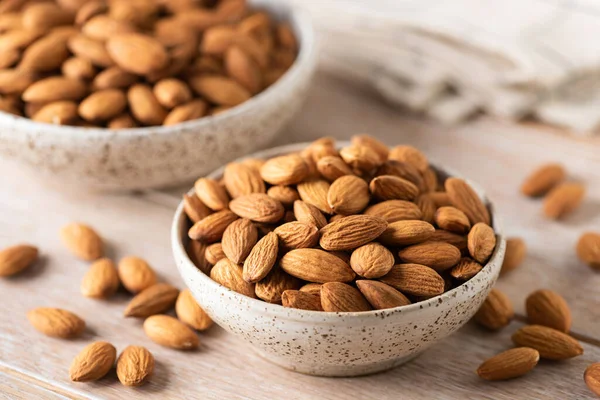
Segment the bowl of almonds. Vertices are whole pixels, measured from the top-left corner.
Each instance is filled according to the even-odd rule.
[[[352,376],[377,372],[402,364],[458,329],[474,315],[495,282],[501,268],[506,246],[493,205],[476,185],[439,166],[431,165],[423,153],[411,146],[402,145],[391,148],[370,136],[360,135],[347,142],[336,144],[332,139],[322,138],[312,143],[284,146],[261,152],[233,162],[197,181],[176,212],[172,230],[173,249],[179,271],[198,302],[219,325],[244,339],[265,358],[283,367],[308,374],[328,376]]]
[[[105,0],[83,1],[61,0],[44,2],[24,0],[0,3],[0,126],[0,156],[14,160],[67,182],[95,189],[139,189],[177,185],[195,178],[232,159],[265,146],[301,106],[316,64],[313,25],[306,14],[276,0],[176,0]]]

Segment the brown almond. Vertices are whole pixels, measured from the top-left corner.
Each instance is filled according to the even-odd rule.
[[[327,282],[321,288],[321,304],[324,311],[331,312],[354,312],[369,311],[371,310],[371,306],[359,290],[349,285],[339,282]]]
[[[298,290],[320,297],[320,291],[322,284],[320,283],[309,283],[304,285]]]
[[[275,266],[265,278],[256,283],[255,290],[256,296],[264,301],[275,304],[282,304],[282,294],[287,290],[296,290],[300,288],[302,284],[300,280],[286,273],[279,267]]]
[[[291,275],[306,281],[319,283],[332,282],[350,282],[355,278],[355,274],[348,264],[334,255],[322,250],[316,249],[295,249],[287,253],[281,258],[280,263],[281,268],[286,272]]]
[[[583,262],[587,264],[594,269],[600,270],[600,234],[593,232],[585,232],[579,239],[576,246],[576,251],[579,259]],[[507,254],[508,252],[508,240],[507,242]]]
[[[560,331],[547,327],[539,325],[529,325],[521,328],[512,335],[512,340],[516,345],[530,347],[536,349],[542,358],[553,360],[563,360],[575,357],[583,354],[584,350],[578,341],[570,336]]]
[[[193,195],[184,194],[183,199],[184,210],[186,214],[194,224],[212,213],[212,211],[199,199],[195,193],[191,194]]]
[[[36,29],[16,29],[0,35],[0,50],[5,51],[20,50],[24,49],[30,45],[43,34],[43,31]]]
[[[308,248],[316,246],[319,241],[319,231],[317,227],[311,224],[307,224],[302,222],[295,221],[283,224],[274,229],[274,233],[278,236],[281,249],[287,250],[303,248]]]
[[[338,214],[347,215],[358,214],[369,204],[370,198],[369,186],[365,180],[353,175],[347,175],[339,178],[334,181],[329,188],[327,195],[327,201],[329,206],[332,211]]]
[[[229,224],[238,219],[238,216],[229,210],[224,210],[213,213],[193,225],[188,232],[188,236],[192,239],[201,241],[205,243],[213,243],[221,240],[222,237],[225,230]]]
[[[290,186],[277,185],[271,187],[267,190],[267,194],[271,197],[281,202],[286,209],[292,207],[295,201],[297,201],[300,199],[299,194],[297,190]]]
[[[93,39],[81,34],[69,38],[68,43],[69,50],[77,56],[89,61],[96,66],[103,67],[110,67],[114,65],[114,61],[109,54],[103,42]]]
[[[256,297],[255,292],[255,284],[247,282],[243,279],[243,270],[242,266],[237,265],[227,258],[223,258],[217,262],[210,272],[211,279],[224,286],[238,293],[251,297]]]
[[[491,223],[489,212],[485,205],[474,190],[464,180],[457,178],[448,178],[445,182],[445,188],[451,201],[453,206],[465,213],[472,225],[482,222],[488,225]]]
[[[389,223],[385,231],[381,234],[380,239],[382,242],[389,246],[405,246],[424,242],[428,240],[435,231],[435,229],[432,225],[425,221],[415,220],[402,220],[390,223]]]
[[[389,149],[387,145],[372,136],[364,134],[359,135],[354,135],[351,139],[352,144],[357,145],[369,147],[376,153],[377,153],[381,161],[381,162],[385,162],[388,158],[389,153]]]
[[[197,119],[202,117],[206,115],[208,108],[208,104],[204,101],[200,99],[197,99],[181,105],[174,108],[168,113],[163,122],[163,125],[168,126],[178,124],[183,122]]]
[[[83,320],[73,313],[59,308],[36,308],[27,313],[28,320],[35,329],[44,334],[51,337],[66,338],[73,338],[81,335],[84,330],[86,325],[84,320]]]
[[[369,172],[380,166],[382,162],[378,153],[369,146],[362,144],[353,144],[340,150],[340,155],[344,162],[350,166],[354,170],[361,172]]]
[[[402,293],[415,296],[424,296],[429,297],[439,295],[444,292],[444,279],[434,270],[424,265],[414,264],[398,264],[393,266],[389,273],[379,279]]]
[[[34,42],[24,51],[19,64],[19,68],[32,71],[51,71],[60,68],[63,63],[68,59],[70,54],[67,48],[67,38],[60,35],[54,35],[50,34]]]
[[[525,375],[533,369],[539,361],[540,355],[537,350],[527,347],[517,347],[503,352],[487,360],[478,367],[477,372],[480,378],[491,381],[507,380]]]
[[[291,185],[300,183],[307,178],[309,172],[308,167],[303,159],[298,154],[290,154],[288,155],[280,156],[269,159],[260,167],[260,174],[263,180],[273,185]]]
[[[118,273],[115,264],[110,259],[104,258],[94,262],[84,276],[81,285],[81,291],[83,295],[87,297],[103,299],[109,297],[116,292],[120,284]]]
[[[42,122],[59,125],[69,124],[75,121],[78,117],[78,107],[76,103],[72,101],[56,101],[42,106],[31,118],[33,121]]]
[[[584,380],[589,389],[596,395],[600,396],[600,363],[594,363],[587,367],[584,374]]]
[[[434,224],[435,214],[437,210],[437,206],[431,196],[431,193],[422,194],[415,199],[415,203],[421,211],[422,215],[421,219]]]
[[[402,200],[388,200],[368,207],[363,214],[379,217],[385,220],[390,224],[394,222],[405,220],[420,220],[422,217],[422,213],[418,206],[414,203]]]
[[[496,245],[496,237],[492,228],[484,223],[477,223],[472,228],[468,235],[468,247],[471,257],[481,264],[485,264],[490,257],[494,250]]]
[[[299,193],[300,197],[303,201],[316,207],[321,211],[327,214],[331,214],[333,211],[331,208],[327,199],[330,186],[329,182],[323,180],[315,179],[313,180],[306,181],[297,185],[297,189]]]
[[[401,260],[406,263],[412,263],[425,265],[430,267],[439,272],[450,268],[454,266],[459,262],[461,255],[460,250],[454,246],[450,244],[442,242],[434,242],[431,241],[413,245],[400,250],[398,254]]]
[[[410,300],[408,299],[401,293],[392,287],[382,282],[371,280],[357,280],[356,283],[357,287],[374,309],[385,309],[398,307],[411,304]]]
[[[135,32],[135,27],[124,21],[115,20],[104,14],[100,14],[93,17],[86,21],[81,28],[81,32],[87,36],[94,39],[104,41],[109,40],[112,36],[127,33]]]
[[[190,259],[195,266],[206,275],[209,275],[213,264],[208,261],[206,256],[209,245],[195,240],[190,240],[186,248],[187,253]]]
[[[465,281],[470,279],[482,270],[482,265],[478,263],[474,260],[468,257],[464,257],[460,259],[458,264],[451,269],[450,274],[452,277],[458,280]]]
[[[144,260],[138,257],[128,256],[121,259],[118,264],[118,275],[121,282],[128,291],[135,294],[140,292],[156,284],[157,280],[155,272],[149,264]]]
[[[425,172],[429,166],[427,158],[422,152],[415,148],[411,146],[407,145],[400,145],[393,148],[389,151],[389,159],[408,163],[412,165],[417,168],[421,172]]]
[[[241,163],[230,163],[225,166],[223,177],[225,186],[232,198],[235,198],[253,193],[265,193],[266,189],[265,185],[258,171],[248,166]]]
[[[526,311],[529,324],[541,325],[556,329],[562,332],[568,333],[570,329],[572,321],[571,312],[564,298],[557,293],[550,290],[543,289],[532,292],[526,299]]]
[[[108,121],[107,126],[110,129],[116,130],[117,129],[123,129],[134,128],[139,126],[135,120],[128,113],[124,113]]]
[[[193,29],[188,26],[182,25],[177,17],[160,18],[154,25],[154,35],[159,42],[168,48],[194,41],[196,35]]]
[[[87,345],[74,359],[71,364],[69,371],[70,380],[77,382],[86,382],[95,381],[105,376],[112,368],[116,359],[116,348],[108,342],[98,341]]]
[[[429,240],[433,242],[443,242],[448,243],[456,247],[460,250],[462,254],[468,254],[468,249],[467,236],[460,235],[450,232],[438,229],[432,234]]]
[[[38,248],[30,245],[22,244],[8,247],[0,251],[0,276],[12,276],[24,270],[34,263],[38,258]]]
[[[381,200],[407,200],[412,201],[419,195],[419,189],[414,184],[404,179],[390,175],[382,175],[374,178],[369,184],[369,188],[373,196]]]
[[[71,24],[73,20],[73,15],[69,12],[63,9],[56,4],[44,2],[44,3],[31,4],[23,11],[22,22],[24,28],[32,30],[38,29],[39,30],[47,31],[56,26]]]
[[[429,167],[422,174],[423,179],[423,183],[420,189],[425,192],[435,192],[439,188],[438,174],[433,168]]]
[[[19,95],[25,91],[29,86],[35,82],[36,76],[34,72],[15,69],[5,69],[0,71],[0,93],[6,95]]]
[[[213,325],[213,321],[203,309],[199,306],[189,289],[185,289],[180,292],[175,305],[175,309],[178,319],[196,330],[201,331],[207,330],[209,328]]]
[[[479,324],[490,330],[499,330],[508,325],[514,317],[514,310],[512,304],[506,295],[502,292],[496,289],[492,289],[473,318]]]
[[[428,195],[433,201],[435,205],[437,208],[442,207],[453,206],[453,204],[447,192],[429,192]]]
[[[222,244],[220,243],[215,243],[206,247],[205,253],[205,257],[208,262],[213,265],[214,265],[221,259],[226,257],[224,251],[223,253]]]
[[[250,220],[245,218],[241,218],[231,223],[224,231],[221,243],[223,251],[228,258],[235,263],[239,264],[243,262],[252,250],[258,239],[258,232],[256,228]]]
[[[76,256],[87,261],[93,261],[103,256],[104,248],[103,241],[97,233],[88,225],[77,223],[71,223],[61,228],[60,235],[61,239],[67,248]]]
[[[258,93],[262,87],[262,75],[259,67],[252,57],[242,50],[239,46],[233,45],[226,50],[224,60],[225,68],[228,75],[251,93],[254,94]]]
[[[186,325],[175,318],[167,315],[159,315],[152,315],[144,321],[143,326],[144,331],[151,340],[160,345],[180,350],[191,350],[196,349],[199,345],[199,339],[195,332]]]
[[[223,55],[226,51],[234,42],[237,34],[234,27],[224,25],[208,28],[204,33],[200,47],[201,52],[205,54],[216,55]]]
[[[125,89],[132,85],[138,81],[138,77],[132,73],[128,72],[117,66],[113,66],[102,71],[97,74],[94,79],[92,85],[95,90],[110,89]]]
[[[463,212],[456,208],[447,206],[438,208],[434,217],[435,222],[439,228],[459,234],[467,234],[471,227],[468,217]]]
[[[350,267],[360,276],[370,279],[382,277],[390,271],[394,264],[394,256],[390,250],[378,243],[368,243],[353,251],[350,260]]]
[[[229,202],[229,197],[224,187],[219,184],[216,180],[208,178],[200,178],[195,182],[194,187],[196,195],[202,202],[204,204],[211,209],[217,211],[227,209]]]
[[[122,91],[115,89],[107,89],[94,92],[84,99],[83,99],[78,108],[79,115],[84,119],[88,121],[105,121],[114,118],[122,113],[127,106],[127,100],[125,95]]]
[[[559,219],[571,213],[579,207],[585,195],[585,188],[582,184],[573,182],[559,184],[547,194],[544,200],[544,213],[548,218],[555,219]]]
[[[108,5],[104,1],[98,0],[93,0],[91,1],[87,1],[82,4],[78,4],[76,8],[75,23],[78,25],[82,25],[89,20],[95,16],[105,13],[108,9]]]
[[[285,210],[282,204],[276,200],[263,193],[251,193],[232,200],[229,204],[231,211],[243,218],[247,218],[255,222],[270,223],[277,222],[283,218]]]
[[[352,215],[340,219],[330,223],[320,230],[321,234],[320,245],[324,250],[352,250],[372,241],[379,237],[386,229],[388,225],[382,218],[366,215]]]
[[[294,214],[297,221],[313,225],[320,229],[327,225],[327,221],[325,217],[318,208],[310,204],[303,201],[298,200],[294,202]]]
[[[376,170],[375,176],[380,176],[389,175],[399,177],[412,183],[421,190],[425,190],[425,186],[424,179],[418,169],[414,166],[406,162],[402,162],[395,160],[387,160]]]
[[[353,175],[353,173],[349,166],[347,165],[341,157],[337,156],[327,156],[319,159],[316,166],[318,170],[324,178],[332,182],[341,177],[346,176]]]
[[[300,309],[304,310],[317,311],[323,311],[321,304],[320,295],[316,295],[306,292],[298,290],[287,290],[282,293],[282,304],[284,307]],[[320,286],[319,291],[320,293]]]
[[[127,346],[121,353],[117,361],[116,370],[117,376],[119,380],[123,385],[136,387],[144,384],[153,373],[155,365],[155,361],[153,355],[146,348],[139,346]]]
[[[261,239],[252,249],[244,262],[243,269],[243,279],[248,282],[253,283],[260,281],[269,273],[275,264],[278,253],[278,237],[274,232],[270,232]]]
[[[525,196],[536,197],[544,195],[566,178],[566,171],[562,165],[554,163],[550,163],[539,167],[528,176],[521,185],[521,191]]]
[[[87,92],[87,86],[81,81],[59,76],[54,76],[43,79],[32,84],[25,90],[22,96],[23,100],[29,102],[47,103],[49,102],[65,100],[78,100],[84,97]]]
[[[168,109],[171,109],[188,102],[192,100],[192,94],[190,88],[181,80],[173,78],[167,78],[156,83],[153,89],[156,98],[162,106]]]
[[[158,283],[143,290],[132,299],[124,311],[124,317],[146,318],[152,315],[158,314],[166,311],[173,307],[179,294],[179,290],[173,286],[165,283]]]
[[[251,97],[251,93],[241,85],[232,79],[219,76],[197,76],[199,77],[194,77],[188,82],[194,91],[212,103],[223,106],[235,106],[247,100]]]
[[[162,44],[154,38],[140,33],[129,32],[125,33],[114,34],[109,37],[106,44],[106,48],[109,54],[118,66],[125,70],[139,75],[143,75],[163,69],[169,61],[169,56]]]
[[[131,86],[127,92],[127,98],[130,110],[135,119],[141,123],[147,125],[161,125],[167,116],[167,112],[160,104],[154,95],[151,88],[147,85],[143,84],[136,84]]]
[[[502,265],[501,274],[506,273],[515,269],[522,263],[525,257],[527,252],[527,248],[525,243],[523,239],[515,237],[510,237],[506,239],[506,250],[504,260]]]

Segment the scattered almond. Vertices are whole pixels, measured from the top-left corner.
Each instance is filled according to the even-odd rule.
[[[583,354],[583,349],[577,340],[562,332],[551,328],[539,325],[529,325],[521,328],[512,335],[512,340],[516,345],[530,347],[536,349],[542,358],[553,360],[562,360],[572,358]]]
[[[119,276],[115,264],[110,259],[104,258],[96,261],[92,264],[85,275],[81,284],[81,291],[84,296],[94,298],[101,298],[101,299],[109,297],[116,292],[120,284]]]
[[[95,381],[105,376],[112,368],[116,359],[116,350],[114,346],[107,342],[97,341],[85,347],[74,359],[71,364],[69,371],[70,379],[76,382],[86,382]]]
[[[158,283],[143,290],[132,299],[124,311],[124,317],[146,318],[152,315],[158,314],[168,310],[173,307],[179,294],[179,290],[171,285],[163,283]]]
[[[167,315],[159,315],[161,314],[148,317],[143,324],[144,331],[148,337],[156,343],[163,346],[181,350],[192,350],[197,348],[199,344],[199,339],[195,332],[186,325],[175,318]]]
[[[40,332],[48,336],[62,338],[73,338],[79,336],[84,330],[86,325],[84,321],[72,312],[57,308],[37,308],[27,312],[27,318],[33,327]]]
[[[501,274],[504,274],[517,268],[523,261],[525,257],[527,252],[527,248],[525,243],[523,239],[515,237],[510,237],[506,239],[506,248],[504,260],[502,265]]]
[[[594,363],[587,367],[584,374],[584,380],[589,389],[596,395],[600,396],[600,363]]]
[[[102,257],[104,252],[102,239],[100,237],[93,229],[87,225],[76,223],[72,223],[63,227],[60,232],[61,239],[67,248],[76,256],[87,261],[92,261]]]
[[[540,355],[537,350],[527,347],[517,347],[503,352],[487,360],[478,367],[477,374],[483,379],[492,381],[505,380],[523,376],[532,370],[538,363]]]
[[[490,330],[498,330],[508,325],[514,317],[514,310],[512,304],[506,295],[502,292],[496,289],[492,289],[478,311],[474,316],[474,320],[479,324]]]
[[[585,187],[579,183],[569,182],[571,183],[563,183],[557,186],[547,194],[544,200],[544,213],[548,218],[555,219],[559,219],[569,214],[579,207],[585,195]]]
[[[125,289],[134,294],[138,293],[156,284],[157,280],[155,272],[149,264],[144,260],[138,257],[130,256],[121,259],[118,264],[118,276]]]
[[[116,369],[117,377],[122,384],[126,386],[142,386],[146,381],[154,372],[155,363],[153,355],[145,347],[137,346],[127,346],[121,353],[117,361]]]
[[[557,293],[546,289],[542,289],[534,292],[529,295],[526,300],[526,309],[528,321],[531,324],[541,325],[556,329],[562,332],[568,333],[570,329],[572,320],[571,312],[564,298]]]
[[[550,163],[552,164],[547,164],[540,167],[530,174],[524,181],[521,186],[521,191],[525,196],[535,197],[544,195],[564,180],[566,176],[566,172],[560,164]]]
[[[175,309],[178,319],[196,330],[201,331],[206,330],[213,325],[213,321],[208,315],[198,304],[191,293],[189,289],[185,289],[180,292],[175,305]]]
[[[0,251],[0,276],[12,276],[26,269],[38,259],[38,250],[36,247],[29,245],[23,244],[21,245],[17,245],[6,248]]]
[[[585,232],[579,239],[576,248],[577,254],[580,260],[585,263],[589,265],[592,269],[600,270],[600,234],[593,232]]]

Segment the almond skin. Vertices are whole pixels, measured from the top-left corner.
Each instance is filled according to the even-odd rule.
[[[156,284],[157,280],[155,272],[149,264],[144,260],[138,257],[128,256],[120,260],[118,266],[118,276],[124,287],[131,293],[138,293]]]
[[[578,208],[583,200],[586,191],[584,186],[579,183],[575,183],[571,182],[558,185],[547,194],[544,200],[544,214],[551,219],[559,219],[569,214]]]
[[[463,257],[456,266],[451,269],[450,274],[453,278],[463,281],[469,280],[474,276],[482,270],[483,266],[472,259],[467,257]]]
[[[259,173],[254,169],[246,165],[239,163],[229,163],[225,168],[223,178],[225,186],[232,198],[235,198],[253,193],[265,193],[266,191],[265,185]]]
[[[48,336],[62,338],[73,338],[79,336],[84,330],[86,325],[84,321],[76,315],[66,310],[55,308],[37,308],[27,313],[27,318],[33,327],[40,332]]]
[[[411,304],[410,300],[408,299],[401,293],[392,287],[382,282],[367,280],[357,280],[356,285],[363,295],[374,309],[385,309],[398,307]]]
[[[196,195],[206,206],[215,211],[219,211],[228,208],[229,201],[229,197],[226,191],[216,180],[207,178],[200,178],[195,182],[194,187]]]
[[[155,365],[155,361],[153,356],[146,348],[139,346],[127,346],[121,353],[117,361],[116,370],[117,376],[120,382],[126,386],[135,386],[135,387],[143,385],[153,373]]]
[[[419,195],[419,189],[412,182],[396,176],[388,175],[382,175],[374,178],[369,184],[369,188],[373,196],[381,200],[405,200],[412,201]]]
[[[189,289],[185,289],[180,292],[175,305],[175,309],[178,319],[196,330],[201,331],[207,330],[209,328],[213,325],[213,321],[203,309],[199,306]]]
[[[453,206],[462,211],[466,214],[471,224],[474,225],[480,222],[490,225],[491,222],[489,212],[486,207],[477,194],[465,181],[459,178],[448,178],[444,185]]]
[[[369,243],[360,247],[353,251],[350,260],[350,267],[360,276],[370,279],[378,278],[383,276],[389,272],[395,263],[394,256],[390,250],[378,243]]]
[[[179,294],[179,290],[171,285],[163,283],[158,283],[149,287],[138,294],[131,300],[124,312],[125,317],[145,318],[168,310],[173,307]]]
[[[316,295],[306,292],[298,290],[285,290],[282,295],[282,304],[284,307],[315,311],[324,311],[321,305],[320,294]],[[320,286],[319,288],[319,294],[320,292]]]
[[[183,198],[184,210],[189,219],[194,223],[199,221],[213,212],[199,199],[195,193],[191,195],[184,194]]]
[[[206,115],[208,110],[208,104],[204,101],[200,99],[196,99],[180,105],[173,108],[166,116],[163,122],[163,125],[168,126],[178,124],[183,122],[192,120],[200,118]]]
[[[320,229],[327,225],[327,221],[325,217],[318,208],[310,204],[300,200],[294,202],[293,210],[297,221],[313,225]]]
[[[232,222],[238,219],[238,216],[229,210],[223,210],[214,213],[195,223],[188,232],[189,239],[198,240],[205,243],[213,243],[219,241],[222,237],[225,230]]]
[[[439,295],[444,292],[444,279],[433,269],[423,265],[415,264],[398,264],[391,268],[389,273],[379,279],[402,293],[415,296],[424,296],[429,297]]]
[[[190,240],[186,248],[187,253],[190,259],[195,266],[201,271],[207,275],[209,275],[211,269],[213,264],[208,261],[206,257],[208,246],[207,244],[194,240]]]
[[[243,278],[246,282],[253,283],[257,282],[267,276],[275,264],[279,249],[279,240],[277,234],[273,232],[270,232],[258,241],[256,244],[251,250],[243,265]]]
[[[273,186],[268,189],[267,194],[271,197],[281,202],[287,210],[293,206],[294,202],[300,200],[299,194],[296,189],[290,186],[278,185],[277,186]]]
[[[246,218],[252,221],[266,223],[273,223],[282,219],[285,212],[283,205],[278,201],[263,193],[254,193],[242,196],[241,196],[233,200],[229,203],[230,210],[242,218]]]
[[[302,157],[296,154],[291,154],[272,158],[265,162],[260,169],[260,174],[263,180],[273,185],[292,185],[297,184],[303,181],[308,177],[309,171],[308,167]]]
[[[256,228],[250,220],[245,218],[241,218],[231,223],[224,232],[222,239],[222,248],[225,255],[232,261],[237,264],[242,263],[246,258],[258,240],[258,232]]]
[[[390,175],[398,177],[406,180],[414,184],[418,189],[424,188],[424,180],[421,174],[418,169],[411,164],[405,162],[401,162],[396,160],[388,160],[378,168],[375,175],[378,176]]]
[[[421,220],[423,216],[420,208],[414,203],[401,200],[390,200],[375,204],[367,208],[364,212],[364,214],[379,217],[385,220],[390,224],[397,221],[406,220]]]
[[[317,169],[322,176],[329,181],[332,182],[339,178],[344,176],[353,175],[351,168],[346,164],[342,158],[336,155],[330,155],[319,158],[316,165]]]
[[[529,295],[526,300],[526,309],[528,321],[531,324],[541,325],[556,329],[562,332],[568,333],[570,329],[572,320],[571,312],[564,298],[557,293],[546,289],[542,289],[534,292]]]
[[[540,167],[531,173],[524,181],[521,186],[521,193],[530,197],[536,197],[544,195],[558,184],[564,180],[566,176],[566,172],[563,166],[559,164],[551,163],[552,164],[547,164]]]
[[[563,360],[575,357],[583,354],[584,350],[577,340],[566,334],[557,330],[547,327],[539,325],[529,325],[521,328],[512,335],[512,340],[516,345],[530,347],[536,349],[542,358],[553,360]]]
[[[502,265],[501,274],[504,274],[517,268],[523,261],[526,255],[527,251],[526,243],[523,239],[515,237],[510,237],[506,239],[506,248],[505,257]]]
[[[87,92],[87,86],[81,81],[59,76],[55,76],[40,80],[30,85],[23,93],[22,98],[24,101],[38,103],[44,103],[67,100],[78,100],[83,98]]]
[[[72,101],[56,101],[43,106],[30,118],[35,121],[49,123],[57,125],[62,125],[74,122],[78,117],[77,104]]]
[[[111,57],[116,63],[120,67],[127,71],[140,75],[145,75],[162,69],[167,65],[169,58],[165,48],[155,39],[149,36],[138,33],[130,33],[112,34],[106,44],[106,48]]]
[[[415,220],[401,220],[389,224],[385,231],[381,234],[380,238],[381,242],[389,246],[405,246],[424,242],[428,240],[435,231],[435,229],[432,225],[425,221]]]
[[[297,189],[301,199],[305,202],[314,206],[324,213],[331,214],[333,211],[330,206],[327,199],[330,187],[330,183],[324,180],[316,179],[303,182],[297,185]]]
[[[105,376],[112,368],[116,359],[116,350],[114,346],[107,342],[98,341],[86,346],[74,359],[71,364],[69,371],[70,379],[76,382],[86,382],[95,381]]]
[[[262,87],[262,75],[259,67],[255,61],[245,52],[240,47],[233,45],[226,50],[224,61],[225,67],[229,76],[230,76],[251,93],[254,94],[258,93]]]
[[[474,316],[474,320],[479,324],[490,330],[499,330],[509,324],[514,317],[514,310],[512,304],[506,295],[502,292],[496,289],[492,289],[478,311]]]
[[[281,249],[287,250],[303,248],[308,248],[316,246],[319,241],[319,231],[316,226],[297,221],[293,221],[281,225],[274,230],[274,233],[278,236]]]
[[[289,274],[298,278],[311,282],[323,283],[330,282],[351,282],[356,276],[354,272],[347,263],[334,255],[319,249],[295,249],[287,253],[281,258],[280,263],[281,268]]]
[[[432,197],[431,198],[431,193],[425,193],[427,194],[422,194],[415,199],[415,203],[421,211],[422,215],[421,219],[434,224],[435,214],[437,210],[437,207]]]
[[[412,165],[420,171],[420,172],[424,172],[428,168],[429,164],[426,156],[422,152],[415,148],[411,146],[407,145],[400,145],[391,149],[389,153],[389,159],[408,163]]]
[[[467,237],[443,230],[437,229],[432,235],[429,240],[436,242],[444,242],[452,245],[458,248],[463,254],[467,254],[468,250],[468,244]]]
[[[192,99],[192,94],[190,89],[183,81],[173,78],[165,78],[156,83],[153,89],[155,96],[161,105],[167,109],[171,109],[191,101]]]
[[[538,363],[540,356],[539,352],[534,349],[526,347],[517,347],[503,352],[487,360],[478,367],[477,372],[480,378],[491,381],[505,380],[523,376],[533,369]]]
[[[589,265],[592,269],[600,270],[600,234],[593,232],[585,232],[579,239],[576,248],[577,254],[579,259],[583,262]]]
[[[61,228],[60,235],[63,242],[68,249],[76,256],[87,261],[92,261],[102,257],[104,252],[102,239],[100,237],[92,228],[87,225],[76,223],[72,223]]]
[[[467,234],[470,230],[471,226],[467,216],[461,211],[454,207],[449,207],[447,206],[438,208],[434,217],[435,222],[439,228],[459,234]]]
[[[36,261],[38,257],[38,248],[33,246],[23,244],[21,245],[17,245],[6,248],[0,251],[0,276],[12,276],[26,269]]]
[[[156,343],[163,346],[181,350],[192,350],[197,348],[199,344],[199,339],[195,332],[186,325],[175,318],[167,315],[153,315],[145,320],[143,324],[144,331],[149,338]]]
[[[110,259],[104,258],[94,262],[90,267],[83,279],[81,285],[81,291],[83,295],[87,297],[103,299],[109,297],[116,292],[120,284],[118,273],[115,264]]]
[[[286,273],[280,268],[275,266],[264,279],[256,283],[255,290],[256,296],[266,302],[277,304],[281,304],[283,292],[287,290],[296,290],[300,288],[302,284],[300,280]]]
[[[490,257],[494,250],[496,245],[496,237],[492,228],[484,223],[476,223],[468,234],[468,247],[471,257],[481,264],[485,264]]]
[[[127,100],[125,95],[121,90],[115,89],[107,89],[105,90],[100,90],[93,93],[82,101],[78,108],[79,115],[87,121],[105,121],[116,117],[124,111],[127,105]]]
[[[250,297],[255,297],[255,284],[246,282],[243,278],[243,268],[237,265],[228,259],[224,258],[217,262],[210,272],[210,278],[231,290]]]
[[[163,123],[167,115],[167,112],[157,100],[150,86],[145,84],[134,84],[127,90],[127,98],[130,111],[137,121],[144,125],[159,125]]]
[[[321,288],[321,304],[324,311],[331,312],[354,312],[367,311],[371,310],[371,306],[361,293],[360,291],[349,285],[338,282],[330,282],[324,284]]]
[[[339,178],[334,181],[329,188],[327,196],[328,203],[332,211],[338,214],[347,215],[358,214],[367,206],[370,200],[369,186],[365,180],[353,175],[347,175]]]
[[[589,389],[596,395],[600,396],[600,363],[594,363],[587,367],[584,374],[584,380]]]
[[[443,271],[454,266],[459,262],[461,255],[460,251],[454,246],[447,243],[439,242],[425,242],[419,244],[413,245],[400,250],[398,254],[401,260],[406,263],[412,263],[426,265],[437,271]]]
[[[225,77],[217,76],[199,76],[191,79],[189,83],[193,90],[212,103],[223,106],[235,106],[246,101],[251,97],[251,93],[245,88],[234,80]]]
[[[220,243],[215,243],[210,245],[205,248],[205,255],[206,261],[212,265],[214,265],[221,259],[226,257],[222,249],[222,244]]]
[[[364,134],[360,135],[354,135],[351,139],[351,143],[355,145],[364,146],[371,148],[378,155],[381,162],[385,162],[388,158],[389,153],[389,149],[387,145],[375,138],[369,135]]]
[[[380,166],[383,162],[380,158],[379,154],[369,146],[365,146],[364,144],[353,144],[340,150],[340,155],[344,161],[354,170],[360,173],[371,171]]]
[[[314,295],[318,297],[320,296],[320,291],[322,284],[318,283],[310,283],[303,285],[299,290],[299,291],[308,293]]]
[[[382,218],[365,215],[353,215],[345,217],[330,223],[320,230],[321,234],[320,245],[323,249],[332,251],[341,250],[352,250],[372,241],[380,236],[386,229],[388,224]]]

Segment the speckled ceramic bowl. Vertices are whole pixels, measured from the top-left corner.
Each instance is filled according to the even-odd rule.
[[[260,8],[267,9],[281,19],[290,21],[300,42],[300,49],[296,62],[279,81],[250,100],[222,114],[207,117],[173,126],[115,130],[59,126],[35,122],[28,119],[0,112],[0,157],[13,159],[24,165],[46,174],[45,179],[54,178],[62,184],[73,184],[80,188],[107,190],[124,189],[140,189],[171,186],[187,182],[216,168],[225,162],[256,150],[268,144],[279,130],[296,114],[306,96],[308,87],[316,65],[316,47],[312,23],[307,15],[277,0],[252,0],[252,4]]]
[[[181,204],[176,212],[172,228],[172,244],[177,266],[185,282],[199,303],[220,326],[244,339],[264,358],[287,369],[313,375],[328,376],[353,376],[373,373],[397,366],[415,357],[424,350],[456,331],[474,315],[494,284],[501,268],[506,246],[494,208],[477,185],[469,181],[480,194],[491,211],[498,244],[491,258],[480,273],[464,284],[439,296],[407,306],[390,309],[357,313],[329,313],[292,309],[250,298],[234,292],[215,282],[195,267],[186,254],[185,247],[189,225]],[[303,149],[308,144],[298,144],[256,153],[251,157],[266,158]],[[208,176],[218,179],[223,172],[219,169]],[[448,171],[438,169],[443,174],[458,176]]]

